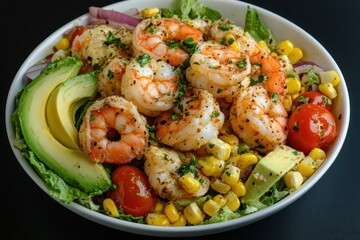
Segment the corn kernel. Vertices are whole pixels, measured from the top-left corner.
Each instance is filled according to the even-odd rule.
[[[298,94],[300,92],[301,88],[301,83],[299,79],[293,77],[289,77],[285,79],[285,81],[287,88],[287,92],[289,95]]]
[[[288,58],[289,58],[291,64],[295,64],[296,63],[303,58],[303,52],[300,48],[296,47],[294,47],[292,51],[288,54]]]
[[[170,225],[172,226],[186,226],[187,222],[187,221],[184,215],[182,213],[179,217],[179,219],[175,222]]]
[[[324,160],[326,158],[326,154],[325,151],[319,148],[316,147],[312,149],[308,155],[310,157],[314,160],[316,161],[317,160]]]
[[[232,156],[227,160],[231,163],[237,165],[238,162],[241,157],[240,158],[240,154],[236,154]]]
[[[243,182],[240,181],[235,184],[236,185],[231,186],[231,191],[234,192],[237,197],[241,197],[245,195],[246,193],[246,188]]]
[[[227,34],[225,37],[226,41],[226,45],[227,45],[233,50],[236,52],[239,52],[240,50],[237,42],[236,41],[234,36],[232,35],[234,34]]]
[[[200,182],[196,179],[194,178],[193,174],[189,173],[187,173],[180,177],[178,180],[180,184],[185,191],[189,193],[193,193],[197,192],[200,188]]]
[[[224,194],[228,192],[231,188],[231,186],[225,183],[218,178],[214,178],[213,180],[212,178],[211,185],[210,183],[211,188],[217,192],[222,193],[220,194]]]
[[[278,54],[276,52],[272,52],[271,51],[270,56],[274,57],[278,57]]]
[[[69,39],[65,38],[61,38],[56,44],[55,46],[57,50],[65,50],[69,49],[70,45]]]
[[[268,46],[264,40],[260,40],[259,42],[258,40],[258,44],[261,49],[267,54],[271,53],[270,52],[270,50]]]
[[[204,159],[200,159],[198,162],[198,164],[202,173],[207,177],[214,176],[215,172],[215,166],[214,161]],[[207,158],[215,158],[211,156]]]
[[[238,137],[232,134],[228,134],[224,135],[220,135],[219,138],[225,142],[231,145],[237,145],[239,144],[239,140]]]
[[[206,214],[210,216],[214,216],[219,210],[221,207],[218,203],[211,199],[207,200],[203,205],[203,210]]]
[[[240,176],[240,169],[237,167],[233,165],[230,165],[226,166],[222,174],[221,179],[223,182],[231,186],[236,184],[239,180]]]
[[[223,171],[225,167],[225,162],[224,160],[220,160],[212,156],[206,158],[206,162],[210,165],[214,166],[214,173],[213,171],[212,175],[206,175],[208,176],[219,177],[217,178],[221,177]]]
[[[118,209],[114,201],[110,198],[106,198],[103,202],[103,207],[107,215],[114,217],[118,217],[119,215]]]
[[[222,207],[225,205],[227,200],[226,200],[222,194],[217,194],[217,195],[213,197],[213,200],[217,203]]]
[[[218,159],[222,160],[226,160],[230,157],[231,151],[231,147],[229,144],[218,138],[213,138],[215,139],[210,140],[206,147],[208,153],[211,154]]]
[[[252,153],[245,153],[240,155],[240,158],[237,164],[238,167],[240,168],[241,172],[244,172],[249,166],[257,163],[258,161],[258,159],[256,155]]]
[[[172,223],[176,222],[179,218],[179,213],[178,211],[172,202],[169,202],[165,207],[164,212],[168,219],[169,219],[170,223]]]
[[[288,40],[285,40],[283,41],[279,43],[278,43],[276,51],[279,54],[283,54],[288,55],[293,51],[294,47],[293,43],[292,42]]]
[[[330,83],[321,83],[319,86],[319,88],[320,92],[321,92],[328,97],[328,98],[333,99],[337,96],[337,92],[333,85]]]
[[[204,219],[204,214],[198,205],[194,202],[193,202],[184,208],[184,215],[188,223],[193,224],[193,225],[201,223]]]
[[[150,17],[154,16],[160,12],[160,9],[155,7],[153,8],[146,8],[141,11],[141,14],[142,18],[150,18]]]
[[[290,171],[285,174],[284,178],[286,186],[290,189],[298,189],[302,184],[304,180],[302,174],[300,172],[296,171]]]
[[[329,70],[331,71],[319,72],[319,74],[321,83],[331,83],[335,88],[340,83],[340,79],[337,72],[333,70]]]
[[[170,224],[170,222],[166,215],[161,213],[150,213],[146,216],[145,221],[148,225],[163,226],[169,226]]]
[[[234,212],[235,211],[239,208],[241,204],[239,199],[234,192],[230,191],[224,195],[225,199],[227,199],[226,205],[230,210]]]
[[[305,177],[309,177],[314,173],[316,169],[314,160],[310,157],[307,156],[300,162],[296,169],[297,171],[301,173],[301,175]]]
[[[286,94],[284,98],[282,103],[286,112],[290,112],[290,111],[292,107],[293,100],[291,96],[291,95]]]
[[[165,205],[166,205],[164,201],[158,199],[156,203],[155,207],[153,211],[155,212],[162,213],[164,211]]]

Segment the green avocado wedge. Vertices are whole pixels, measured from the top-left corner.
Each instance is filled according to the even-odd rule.
[[[81,61],[72,57],[67,58],[51,63],[28,85],[24,89],[20,98],[18,108],[18,116],[21,129],[26,143],[38,158],[41,161],[51,170],[71,186],[75,187],[88,194],[99,194],[107,190],[111,187],[111,180],[109,175],[103,166],[92,161],[85,153],[78,149],[72,149],[65,146],[56,139],[52,134],[47,123],[46,112],[46,105],[51,94],[57,87],[68,79],[77,76],[82,65]],[[65,104],[72,104],[72,102],[68,102]]]
[[[75,76],[68,79],[53,90],[47,102],[46,109],[46,116],[48,125],[53,136],[66,147],[74,149],[79,149],[79,137],[78,132],[75,127],[75,119],[76,111],[84,104],[95,97],[97,93],[97,77],[95,72],[88,73]]]

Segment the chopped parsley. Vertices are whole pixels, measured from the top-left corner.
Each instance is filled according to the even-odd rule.
[[[109,71],[108,69],[107,76],[111,81],[114,77],[114,73],[110,70]]]
[[[151,58],[148,54],[145,53],[136,57],[136,61],[140,64],[141,67],[143,67],[150,62]]]
[[[108,33],[108,37],[106,41],[104,43],[105,46],[108,46],[112,44],[121,48],[126,48],[126,45],[123,43],[122,43],[120,38],[114,36],[112,32],[110,30]]]
[[[182,163],[179,168],[177,172],[181,177],[187,173],[192,173],[196,179],[198,176],[198,172],[196,167],[198,163],[198,162],[195,157],[195,156],[191,154],[189,162]]]
[[[237,61],[236,63],[237,67],[241,68],[245,68],[247,64],[247,62],[245,61]]]

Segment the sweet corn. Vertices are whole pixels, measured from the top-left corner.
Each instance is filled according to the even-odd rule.
[[[222,207],[225,205],[227,200],[225,198],[222,194],[217,194],[217,195],[213,197],[213,201],[214,201],[220,205]]]
[[[158,199],[156,203],[155,207],[153,211],[155,212],[162,213],[164,210],[166,203],[163,201]]]
[[[241,154],[246,152],[250,150],[250,146],[243,142],[240,142],[238,146],[238,153],[239,153]]]
[[[167,204],[166,205],[164,209],[164,212],[168,219],[169,219],[170,223],[174,223],[174,222],[178,221],[180,216],[178,211],[172,202],[170,202]]]
[[[110,198],[106,198],[103,202],[103,207],[107,215],[114,217],[118,217],[119,215],[118,209],[114,201]]]
[[[215,166],[214,161],[210,160],[205,160],[209,158],[215,158],[213,157],[212,156],[205,159],[199,159],[198,164],[201,171],[204,175],[208,177],[213,176],[214,176],[215,172]]]
[[[241,197],[245,195],[246,193],[246,188],[243,182],[239,181],[235,184],[236,185],[231,186],[231,191],[234,192],[237,197]]]
[[[141,14],[142,18],[150,18],[150,17],[154,16],[160,12],[160,9],[155,7],[153,8],[146,8],[141,11]]]
[[[234,36],[232,35],[234,34],[228,34],[225,36],[226,44],[227,45],[233,50],[236,52],[239,52],[240,50],[237,42],[236,41]]]
[[[161,213],[150,213],[146,216],[145,221],[148,225],[163,226],[169,226],[170,224],[170,222],[166,215]]]
[[[321,92],[328,97],[328,98],[333,99],[337,96],[337,92],[333,85],[330,83],[321,83],[319,86],[319,88],[320,92]]]
[[[237,167],[239,167],[241,171],[245,171],[249,166],[257,163],[258,162],[258,158],[255,154],[251,153],[243,153],[245,154],[241,154],[237,164]]]
[[[276,51],[279,54],[283,54],[288,55],[293,51],[294,47],[293,43],[289,40],[285,40],[278,43]]]
[[[286,186],[290,189],[298,189],[302,184],[304,180],[302,174],[300,172],[296,171],[290,171],[285,174],[284,178]]]
[[[235,185],[239,180],[240,176],[240,170],[237,166],[229,164],[230,165],[226,166],[222,174],[221,179],[223,182],[231,186]]]
[[[290,112],[291,108],[292,108],[292,104],[293,100],[291,96],[291,95],[286,94],[284,98],[282,103],[286,112]]]
[[[193,193],[197,192],[200,188],[200,182],[196,179],[194,178],[193,174],[189,173],[187,173],[180,177],[178,180],[180,184],[185,191],[189,193]]]
[[[182,213],[179,217],[179,219],[175,222],[170,225],[174,226],[186,226],[187,222],[187,221],[184,215]]]
[[[331,83],[335,88],[340,83],[340,79],[337,72],[333,70],[329,70],[331,71],[320,72],[319,74],[321,83]]]
[[[204,214],[203,212],[198,205],[194,202],[193,202],[184,208],[184,215],[188,223],[193,224],[193,225],[201,223],[204,219]]]
[[[240,158],[240,154],[236,154],[232,156],[227,160],[231,163],[237,165],[238,162],[241,157]]]
[[[259,41],[258,42],[259,47],[266,53],[269,54],[270,52],[270,50],[268,46],[264,40],[261,40]]]
[[[220,194],[224,194],[228,192],[231,188],[231,186],[225,183],[218,178],[214,178],[214,180],[213,178],[210,184],[211,188],[217,192],[222,193]]]
[[[293,77],[289,77],[285,79],[285,81],[287,88],[287,94],[291,95],[296,94],[298,94],[301,90],[301,83],[299,79]]]
[[[239,199],[234,192],[230,191],[229,192],[224,195],[224,196],[227,201],[226,200],[226,205],[230,210],[234,212],[235,211],[239,208],[241,204]]]
[[[316,161],[317,160],[324,160],[326,158],[326,154],[325,151],[317,147],[316,147],[312,149],[308,155],[310,157],[314,160]]]
[[[231,147],[230,145],[219,138],[215,138],[209,141],[209,142],[206,146],[207,152],[212,155],[218,159],[222,160],[226,160],[230,157],[231,151]]]
[[[219,138],[225,142],[231,145],[237,145],[239,144],[239,140],[238,137],[232,134],[228,134],[224,135],[220,135]]]
[[[69,39],[65,38],[61,38],[56,44],[55,46],[57,50],[65,50],[69,49],[70,45]]]
[[[296,63],[303,58],[303,52],[300,48],[296,47],[294,47],[292,51],[288,54],[288,58],[289,58],[291,64],[295,64]]]
[[[203,205],[203,210],[206,214],[210,216],[214,216],[219,210],[221,207],[222,206],[218,204],[218,203],[211,199],[207,200]]]
[[[314,160],[311,157],[307,156],[300,162],[296,169],[299,173],[300,172],[303,177],[309,177],[314,173],[316,169]]]

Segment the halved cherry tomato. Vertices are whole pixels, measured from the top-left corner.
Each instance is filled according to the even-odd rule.
[[[107,193],[107,197],[111,198],[115,203],[119,209],[122,209],[125,214],[130,214],[135,217],[144,216],[148,213],[153,211],[155,207],[157,200],[156,194],[149,184],[148,178],[146,174],[141,170],[135,166],[127,165],[122,165],[117,167],[112,174],[112,182],[116,185],[116,189],[111,190]]]
[[[85,30],[89,28],[88,26],[76,26],[69,34],[69,41],[71,46],[73,41],[74,41],[75,37],[82,34]]]
[[[306,104],[302,104],[295,109],[290,116],[288,120],[288,130],[287,145],[292,147],[307,154],[314,148],[317,147],[326,150],[333,142],[336,136],[336,125],[335,120],[331,112],[325,108],[315,104],[308,103]]]
[[[293,106],[297,106],[296,107],[302,104],[308,103],[312,103],[320,106],[325,108],[331,112],[332,110],[332,103],[331,99],[326,96],[320,92],[318,91],[309,91],[301,94],[296,98],[295,98],[293,102]]]

